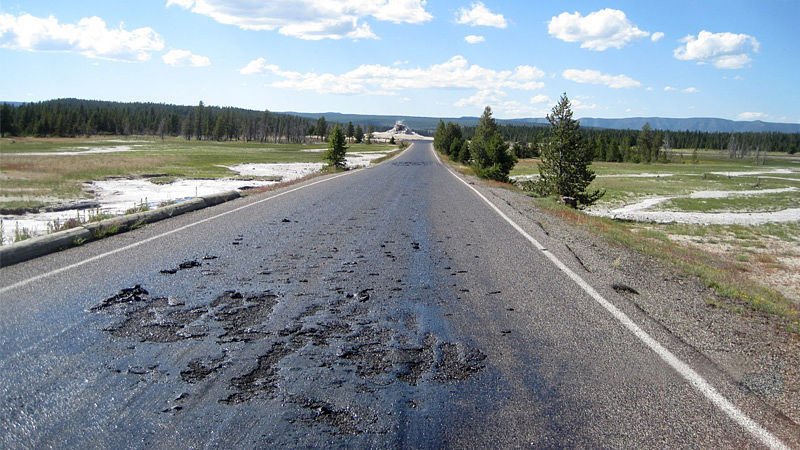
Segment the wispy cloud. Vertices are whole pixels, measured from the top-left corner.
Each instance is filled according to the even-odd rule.
[[[194,54],[187,50],[175,49],[168,52],[162,56],[162,61],[166,64],[175,67],[203,67],[208,66],[212,63],[208,57]]]
[[[760,44],[755,37],[745,34],[738,34],[726,32],[720,33],[714,33],[704,30],[699,32],[697,36],[688,35],[682,39],[683,45],[675,49],[672,53],[676,59],[686,61],[695,61],[700,64],[711,63],[717,68],[726,69],[738,69],[747,66],[751,61],[750,52],[757,53],[760,49]]]
[[[604,85],[615,89],[640,87],[642,83],[632,78],[623,74],[615,75],[606,74],[595,70],[566,69],[561,75],[566,79],[578,83]]]
[[[762,112],[742,112],[737,116],[739,120],[750,121],[767,119],[768,115]]]
[[[584,112],[593,110],[597,109],[598,105],[596,103],[590,102],[588,98],[576,97],[570,100],[572,108],[575,112]]]
[[[108,28],[104,20],[95,16],[82,18],[76,23],[61,23],[54,16],[38,17],[28,14],[17,16],[9,14],[0,14],[0,47],[11,49],[28,51],[75,52],[86,57],[119,61],[138,62],[150,60],[152,52],[161,51],[164,47],[164,42],[158,33],[148,27],[137,28],[129,31],[121,24],[116,28]]]
[[[548,32],[551,36],[566,42],[580,42],[582,48],[597,51],[602,51],[612,48],[621,48],[636,39],[647,37],[651,34],[640,29],[630,22],[623,11],[619,10],[606,8],[583,16],[578,12],[572,13],[564,12],[557,16],[552,17],[548,24]]]
[[[550,104],[555,102],[549,97],[549,96],[541,94],[538,94],[531,98],[530,101],[531,104]]]
[[[277,30],[280,34],[306,40],[339,39],[378,39],[365,19],[371,19],[399,24],[404,23],[418,24],[430,21],[433,17],[426,9],[426,0],[377,0],[373,1],[353,0],[272,0],[263,2],[248,0],[167,0],[167,6],[174,5],[211,18],[219,23],[236,26],[248,30]]]
[[[668,85],[662,89],[666,92],[675,92],[679,91],[686,94],[692,94],[700,92],[698,88],[694,87],[689,87],[681,89]]]
[[[495,115],[508,118],[515,117],[544,117],[548,111],[540,106],[530,106],[540,102],[532,102],[529,104],[525,104],[516,100],[508,99],[508,94],[502,91],[494,89],[481,90],[470,96],[458,100],[453,106],[461,108],[470,108],[477,112],[486,106],[491,106]]]

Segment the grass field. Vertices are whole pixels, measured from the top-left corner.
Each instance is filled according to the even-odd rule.
[[[0,139],[0,209],[37,208],[62,201],[85,197],[83,183],[115,177],[148,177],[152,182],[165,183],[177,179],[210,179],[232,177],[238,175],[225,167],[245,163],[318,163],[323,161],[324,153],[317,150],[326,148],[326,143],[300,144],[271,144],[236,142],[190,141],[180,138],[155,139],[151,137],[133,137],[128,139],[118,138],[46,138]],[[397,146],[385,144],[350,144],[347,152],[384,152],[395,150]],[[90,151],[85,154],[62,155],[66,152],[81,152]],[[108,153],[91,153],[100,150]]]
[[[791,187],[800,188],[800,157],[791,158],[784,154],[772,154],[765,165],[754,165],[752,160],[731,160],[717,152],[699,152],[700,159],[698,163],[681,162],[644,164],[596,162],[591,165],[597,176],[590,189],[604,189],[606,193],[601,202],[605,204],[621,204],[645,197],[685,195],[698,191],[712,190],[717,191],[743,191],[755,189],[771,189]],[[521,160],[511,173],[512,176],[538,174],[538,160]],[[714,202],[705,202],[708,211],[715,208]],[[766,172],[756,175],[736,176],[748,172]],[[769,197],[758,197],[769,201]],[[720,210],[724,207],[720,201]]]
[[[752,308],[786,317],[794,330],[800,332],[800,220],[752,225],[711,225],[700,223],[656,223],[614,220],[571,211],[559,206],[551,199],[539,199],[539,204],[574,222],[582,223],[595,231],[654,256],[676,263],[687,271],[698,276],[717,291],[740,301]],[[659,211],[710,213],[736,213],[771,212],[800,207],[800,157],[775,153],[769,155],[765,165],[755,165],[752,160],[731,160],[723,153],[700,151],[698,162],[692,164],[687,157],[681,162],[638,164],[597,162],[591,166],[598,176],[589,188],[605,189],[606,194],[593,209],[606,210],[633,204],[647,198],[667,198],[652,208]],[[529,175],[538,173],[538,160],[521,160],[511,175]],[[763,190],[775,190],[768,193],[757,192]]]

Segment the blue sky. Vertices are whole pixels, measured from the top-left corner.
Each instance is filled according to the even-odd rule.
[[[489,104],[499,118],[544,117],[562,92],[567,92],[578,117],[709,117],[800,123],[800,26],[800,0],[783,0],[546,2],[542,1],[306,0],[230,0],[4,1],[0,5],[0,100],[35,101],[66,97],[109,100],[224,105],[264,110],[434,116],[476,116]]]

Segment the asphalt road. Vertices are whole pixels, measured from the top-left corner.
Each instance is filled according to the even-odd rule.
[[[435,158],[429,143],[421,142],[393,160],[365,170],[317,179],[305,184],[196,212],[94,243],[0,270],[0,448],[82,447],[525,447],[757,447],[772,438],[797,446],[796,429],[634,308],[601,281],[585,278],[601,295],[694,371],[751,420],[768,430],[758,439],[646,345],[547,256],[548,252],[576,273],[581,270],[562,247],[505,205],[496,205],[548,250],[538,249]]]

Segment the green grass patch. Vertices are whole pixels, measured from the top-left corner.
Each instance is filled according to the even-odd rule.
[[[84,198],[83,183],[113,177],[147,177],[154,183],[165,184],[180,178],[191,179],[235,178],[238,174],[227,167],[248,163],[324,163],[324,150],[328,143],[282,144],[251,142],[188,141],[182,138],[154,139],[150,137],[133,137],[129,139],[117,138],[75,138],[43,139],[29,138],[0,140],[0,170],[4,175],[0,181],[0,195],[24,198],[6,202],[0,196],[0,208],[21,206],[40,207],[49,202],[41,200]],[[90,148],[130,146],[132,151],[112,153],[60,156],[17,155],[17,153],[52,153]],[[397,145],[381,144],[349,144],[348,153],[396,151]]]
[[[741,196],[734,196],[726,198],[710,199],[675,198],[658,205],[658,209],[674,211],[703,212],[771,212],[791,208],[800,208],[800,191],[776,193],[763,195]]]

